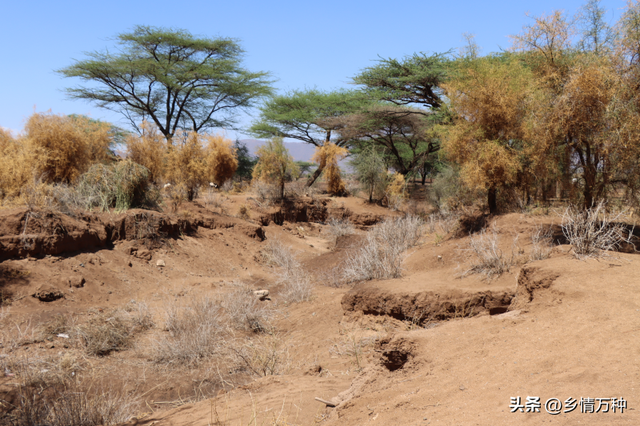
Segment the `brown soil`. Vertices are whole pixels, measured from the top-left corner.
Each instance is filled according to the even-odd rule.
[[[205,199],[181,205],[174,214],[135,210],[120,214],[78,214],[73,217],[52,212],[21,209],[0,210],[0,324],[1,328],[0,363],[8,368],[0,379],[0,399],[15,403],[20,372],[9,369],[19,360],[74,358],[77,373],[140,394],[145,406],[128,425],[365,425],[428,425],[606,424],[631,425],[640,424],[640,378],[637,366],[640,355],[640,296],[637,273],[640,260],[636,254],[619,253],[596,260],[575,260],[568,245],[555,246],[548,260],[529,261],[532,233],[536,225],[558,223],[558,218],[515,214],[486,219],[495,223],[503,252],[514,256],[510,271],[491,279],[479,274],[465,274],[474,262],[466,236],[426,234],[418,246],[409,250],[401,279],[367,281],[351,287],[335,288],[329,276],[359,246],[368,227],[396,213],[358,198],[302,198],[280,205],[260,205],[245,195],[232,195],[217,204]],[[273,332],[286,345],[289,366],[279,375],[257,377],[216,359],[199,365],[157,364],[150,357],[153,340],[166,334],[162,324],[167,304],[210,296],[219,297],[235,289],[239,280],[256,289],[268,289],[271,299],[264,302],[278,308]],[[136,334],[130,346],[101,357],[86,355],[81,348],[54,334],[43,337],[37,326],[50,325],[60,315],[73,316],[80,325],[117,309],[147,302],[157,326]],[[278,271],[264,264],[260,252],[269,241],[277,238],[293,249],[316,284],[312,301],[282,305]],[[549,398],[571,398],[624,398],[628,405],[624,413],[582,413],[579,404],[574,412],[549,415],[543,406]],[[333,239],[325,224],[330,217],[349,217],[357,226],[356,234]],[[511,397],[541,397],[540,413],[510,413]],[[237,332],[235,339],[255,339],[252,332]]]

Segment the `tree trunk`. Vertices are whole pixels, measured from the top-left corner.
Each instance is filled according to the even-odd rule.
[[[321,163],[314,173],[308,180],[306,186],[309,187],[315,182],[320,175],[324,169],[324,167]],[[331,130],[326,130],[326,138],[324,142],[324,144],[330,143],[331,137]]]
[[[324,169],[325,168],[321,166],[323,165],[319,165],[319,166],[312,176],[308,179],[308,181],[306,185],[308,187],[312,186],[313,184],[317,179],[320,175]]]
[[[498,213],[497,202],[497,190],[495,187],[491,187],[488,191],[488,199],[489,213],[493,215]]]

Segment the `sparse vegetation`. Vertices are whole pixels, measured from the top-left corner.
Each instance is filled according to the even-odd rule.
[[[327,229],[329,234],[335,238],[346,235],[350,235],[355,233],[354,226],[348,218],[332,218],[326,223],[330,226]]]
[[[286,247],[279,239],[271,239],[262,251],[263,258],[266,264],[277,267],[280,275],[279,282],[284,284],[283,295],[285,300],[292,303],[310,300],[312,295],[313,285],[308,275],[304,270],[289,247]]]
[[[200,298],[191,298],[186,304],[171,303],[166,306],[164,330],[168,333],[152,343],[152,357],[155,362],[162,363],[183,363],[194,364],[212,356],[220,350],[224,342],[223,338],[225,329],[221,316],[220,304],[207,296]]]
[[[624,211],[616,214],[607,214],[604,202],[599,202],[595,207],[585,210],[580,210],[570,207],[565,210],[562,215],[562,232],[572,246],[575,257],[581,259],[606,255],[608,251],[616,251],[625,243],[632,244],[632,232],[623,224]]]
[[[280,200],[285,197],[285,183],[300,176],[298,167],[284,145],[282,138],[276,137],[267,142],[258,149],[257,153],[258,161],[253,170],[252,177],[254,181],[260,181],[274,185],[278,188]]]
[[[462,274],[464,276],[470,274],[477,273],[482,274],[489,278],[495,277],[510,271],[516,260],[516,253],[514,249],[517,243],[517,236],[514,240],[510,254],[505,254],[499,246],[498,229],[493,225],[489,230],[485,229],[476,234],[469,237],[469,246],[468,250],[474,258],[471,267]]]
[[[386,220],[369,231],[365,242],[362,247],[354,253],[349,255],[345,261],[343,272],[344,281],[351,282],[374,279],[381,279],[396,278],[400,276],[402,271],[402,263],[406,256],[405,251],[417,244],[422,234],[422,220],[416,217],[407,216],[403,218]]]

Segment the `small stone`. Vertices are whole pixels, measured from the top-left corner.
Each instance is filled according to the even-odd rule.
[[[259,300],[263,301],[267,299],[268,299],[269,294],[269,290],[257,290],[253,292],[255,296],[256,296],[260,299]]]
[[[156,266],[161,267],[165,267],[166,265],[165,261],[161,259],[159,259],[158,261],[157,259]]]
[[[41,287],[36,290],[36,292],[31,296],[38,299],[44,302],[51,302],[63,298],[64,294],[59,290],[53,287]]]

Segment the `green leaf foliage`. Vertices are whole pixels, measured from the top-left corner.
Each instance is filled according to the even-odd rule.
[[[227,38],[196,38],[187,31],[141,26],[137,26],[132,33],[124,33],[117,36],[119,49],[117,53],[95,51],[87,54],[88,59],[77,61],[70,66],[57,71],[64,76],[77,78],[86,84],[66,89],[70,98],[87,100],[105,108],[119,112],[129,119],[134,126],[142,120],[153,121],[167,139],[171,139],[178,128],[198,132],[204,129],[234,125],[233,110],[250,108],[257,99],[272,93],[268,72],[251,72],[241,67],[242,50],[235,40]]]

